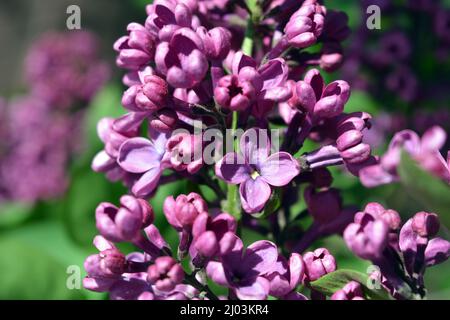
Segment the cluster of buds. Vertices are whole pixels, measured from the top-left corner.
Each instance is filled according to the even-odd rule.
[[[446,132],[440,127],[436,126],[427,130],[421,138],[414,132],[410,130],[404,130],[396,133],[389,145],[388,151],[384,155],[373,161],[370,161],[360,169],[359,174],[362,183],[367,187],[373,187],[397,181],[399,180],[398,172],[398,168],[401,162],[402,152],[406,152],[410,156],[417,162],[420,167],[446,182],[450,184],[450,151],[446,161],[439,150],[445,145],[446,139]]]
[[[398,214],[394,211],[373,209],[354,215],[359,210],[345,205],[327,167],[343,164],[354,176],[376,160],[363,138],[370,126],[371,115],[361,112],[345,113],[345,107],[350,97],[350,85],[339,79],[327,84],[318,69],[306,70],[310,66],[320,66],[326,71],[334,70],[343,61],[339,43],[349,35],[345,14],[327,10],[318,0],[292,1],[269,1],[262,6],[231,2],[225,6],[215,2],[175,0],[158,0],[147,6],[147,18],[144,25],[133,23],[128,26],[128,34],[117,41],[114,47],[118,53],[117,64],[128,71],[123,80],[127,88],[121,102],[128,113],[118,119],[105,119],[100,122],[99,135],[105,146],[92,163],[94,170],[106,173],[109,178],[123,181],[131,193],[121,198],[121,208],[102,203],[97,210],[97,225],[102,239],[109,242],[88,265],[85,285],[88,289],[109,292],[112,299],[266,299],[270,297],[293,300],[324,299],[323,293],[315,290],[314,282],[337,270],[336,260],[326,247],[307,252],[317,239],[346,230],[344,238],[360,257],[381,261],[388,244],[398,249]],[[153,211],[146,201],[154,195],[163,184],[181,179],[188,180],[197,191],[165,198],[163,209],[166,220],[179,237],[176,255],[154,224]],[[363,299],[360,284],[351,282],[334,295],[333,299]],[[112,242],[131,242],[142,251],[126,255],[119,253]],[[262,240],[245,245],[240,233],[247,228],[262,234]],[[294,216],[293,207],[301,190],[305,193],[306,210]],[[208,280],[229,290],[224,298],[208,286]],[[287,126],[281,131],[282,143],[269,131],[284,121]],[[307,230],[300,229],[298,221],[309,215],[314,219]],[[317,143],[315,151],[301,150],[307,138]],[[386,239],[371,239],[381,232],[386,232]],[[319,52],[313,52],[315,44],[323,44]],[[218,143],[207,143],[217,138]],[[392,277],[383,274],[389,282]]]
[[[395,210],[387,209],[377,203],[369,203],[363,212],[359,212],[355,215],[354,222],[348,225],[344,232],[344,238],[349,248],[360,258],[370,260],[380,268],[382,283],[391,293],[395,298],[410,299],[415,295],[423,296],[425,291],[423,278],[426,268],[444,262],[450,255],[450,242],[440,237],[435,237],[440,227],[438,216],[434,213],[421,212],[417,213],[402,226],[399,214]]]

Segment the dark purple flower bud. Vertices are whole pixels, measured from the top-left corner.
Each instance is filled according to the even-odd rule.
[[[341,11],[327,10],[325,18],[325,22],[322,33],[327,42],[332,41],[341,42],[348,38],[351,32],[351,31],[348,25],[348,17],[346,13]]]
[[[120,209],[109,203],[101,203],[96,210],[96,225],[101,234],[108,240],[118,242],[127,240],[131,240],[138,236],[141,230],[152,223],[154,219],[154,215],[153,208],[145,200],[136,198],[132,196],[126,195],[120,198],[121,205]]]
[[[172,166],[175,170],[180,171],[186,170],[190,175],[199,171],[203,165],[203,144],[202,135],[196,135],[185,133],[179,133],[169,138],[166,144],[167,151],[170,156],[170,162]]]
[[[165,80],[155,75],[148,75],[143,79],[143,83],[140,85],[134,85],[125,92],[122,98],[122,105],[128,110],[137,112],[154,111],[165,108],[168,94],[168,86]]]
[[[308,47],[315,43],[322,32],[324,25],[324,17],[326,13],[325,8],[317,3],[317,1],[307,1],[291,17],[284,30],[289,44],[297,48],[303,48]]]
[[[347,284],[340,290],[337,291],[331,296],[331,300],[364,300],[363,292],[361,284],[355,281],[352,281]]]
[[[439,217],[434,213],[430,213],[421,211],[423,212],[416,213],[412,220],[412,227],[413,231],[422,237],[430,238],[434,236],[438,233],[440,226]]]
[[[237,75],[228,75],[221,78],[218,83],[214,91],[214,96],[217,103],[222,107],[228,109],[232,111],[242,111],[248,108],[254,100],[256,96],[256,92],[251,82],[247,81],[240,81]]]
[[[323,191],[316,191],[312,186],[306,188],[304,196],[308,208],[308,212],[313,216],[314,220],[321,224],[325,224],[335,219],[340,213],[342,209],[342,200],[340,194],[338,190],[333,188]]]
[[[177,126],[178,120],[178,116],[176,112],[172,109],[168,108],[164,108],[159,110],[152,114],[150,121],[150,125],[154,130],[165,133],[168,133],[174,130]]]
[[[314,187],[317,188],[326,188],[330,187],[333,181],[333,178],[330,172],[327,168],[321,168],[313,170],[312,171],[312,178],[311,182]]]
[[[148,268],[148,273],[147,280],[154,285],[156,289],[164,292],[171,291],[179,284],[183,281],[184,277],[184,272],[182,267],[174,258],[167,256],[163,256],[165,257],[160,257],[155,260],[155,263]]]
[[[196,32],[200,37],[202,39],[204,48],[204,52],[208,59],[213,60],[224,60],[228,54],[230,50],[231,42],[231,33],[226,29],[221,27],[217,27],[208,31],[206,28],[202,27],[197,28]]]
[[[174,227],[178,229],[190,229],[198,215],[208,212],[208,208],[206,203],[200,195],[196,193],[191,193],[187,195],[179,195],[175,200],[173,196],[168,196],[164,202],[163,209],[165,215],[169,223]]]
[[[137,23],[130,23],[127,28],[129,35],[122,37],[115,42],[114,48],[119,54],[116,61],[119,67],[133,70],[137,70],[143,66],[147,65],[154,57],[155,45],[155,39],[145,27]]]
[[[329,252],[326,248],[319,248],[312,252],[308,252],[303,255],[303,260],[305,264],[305,273],[307,281],[314,281],[327,274],[335,271],[337,267],[335,259]]]
[[[363,259],[371,260],[375,260],[381,257],[382,253],[387,246],[389,227],[383,220],[374,218],[371,214],[365,213],[360,213],[355,215],[355,222],[348,225],[343,235],[347,245],[356,255]]]

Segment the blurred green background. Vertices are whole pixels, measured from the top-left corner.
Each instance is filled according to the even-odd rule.
[[[90,104],[84,123],[85,148],[72,162],[70,168],[70,186],[66,194],[59,199],[31,204],[21,203],[6,203],[0,205],[0,299],[105,299],[106,295],[89,292],[77,286],[85,274],[82,265],[86,256],[95,252],[91,241],[96,234],[94,214],[96,206],[103,201],[115,203],[126,191],[120,183],[111,183],[101,174],[94,173],[90,167],[92,158],[103,147],[96,133],[96,122],[104,116],[118,116],[123,112],[120,103],[123,87],[120,81],[122,73],[114,64],[113,42],[123,34],[130,21],[144,22],[146,1],[97,0],[1,0],[0,5],[0,39],[3,45],[0,62],[0,96],[11,97],[21,93],[23,86],[21,67],[24,55],[34,39],[48,30],[65,30],[67,5],[78,4],[82,11],[82,27],[95,32],[101,38],[102,58],[109,60],[114,75],[111,80]],[[346,204],[355,204],[362,206],[371,201],[378,201],[402,213],[405,218],[426,207],[413,196],[413,192],[399,184],[370,189],[364,189],[356,179],[338,170],[334,170],[335,186],[341,189]],[[339,268],[350,268],[365,272],[369,264],[351,255],[340,237],[336,236],[320,241],[316,246],[325,246],[336,256]],[[426,274],[426,283],[432,299],[450,299],[450,284],[448,263],[433,268]],[[164,186],[151,201],[157,216],[157,224],[172,243],[177,239],[162,217],[162,202],[167,195],[187,192],[192,187],[181,181]],[[380,110],[380,100],[366,92],[354,91],[346,111],[362,110],[376,115]],[[329,6],[346,12],[350,17],[350,26],[355,29],[361,18],[358,1],[326,1]],[[251,243],[258,236],[247,232],[244,240]],[[330,80],[339,78],[339,73],[329,75]],[[80,271],[79,277],[72,267]],[[397,108],[393,103],[389,108]],[[449,216],[450,212],[440,213]],[[448,238],[448,231],[443,231]]]

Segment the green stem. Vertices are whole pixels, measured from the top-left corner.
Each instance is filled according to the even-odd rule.
[[[260,15],[260,8],[256,0],[251,0],[247,2],[247,4],[251,13],[250,17],[248,18],[246,34],[241,48],[244,54],[251,56],[253,51],[255,31],[255,23],[258,23]],[[240,221],[241,217],[241,210],[239,202],[238,193],[238,186],[229,184],[228,186],[227,199],[227,212],[234,216],[237,221]],[[232,122],[231,133],[234,140],[234,152],[239,153],[239,143],[238,139],[235,139],[235,135],[238,125],[239,114],[236,110],[232,114]]]
[[[195,277],[195,273],[194,273],[190,275],[186,275],[184,280],[185,282],[186,283],[194,287],[200,291],[201,292],[205,292],[207,297],[211,300],[219,300],[219,298],[212,292],[210,288],[206,285],[201,284]]]
[[[252,54],[254,42],[254,24],[251,18],[249,18],[247,24],[247,28],[245,37],[243,42],[242,49],[243,53],[249,56],[253,55]]]
[[[227,212],[234,216],[237,221],[240,221],[241,217],[240,206],[238,202],[238,189],[237,185],[228,184],[227,201]],[[239,152],[239,143],[235,136],[238,124],[238,112],[234,111],[232,115],[232,123],[231,134],[234,141],[234,152]]]

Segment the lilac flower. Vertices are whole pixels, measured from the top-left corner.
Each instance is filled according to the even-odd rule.
[[[140,231],[152,223],[154,219],[154,213],[152,208],[145,200],[126,195],[120,198],[121,205],[120,209],[109,203],[101,203],[96,210],[96,222],[97,228],[104,237],[109,240],[119,242],[121,241],[132,240],[139,236]]]
[[[164,257],[160,257],[155,260],[155,263],[148,268],[148,279],[150,283],[154,285],[156,289],[160,290],[165,292],[174,290],[176,286],[182,282],[184,278],[184,272],[182,267],[176,260],[171,257],[166,256]]]
[[[222,27],[219,27],[208,30],[204,27],[201,26],[196,29],[196,33],[199,35],[203,42],[205,54],[209,60],[221,60],[225,59],[228,54],[230,50],[231,42],[231,33],[226,29]]]
[[[343,288],[337,291],[331,296],[331,300],[364,300],[363,296],[363,292],[361,284],[355,281],[350,281],[352,282],[347,283]]]
[[[291,17],[284,30],[289,43],[291,45],[298,48],[304,48],[310,46],[315,43],[322,32],[324,25],[325,10],[323,6],[319,5],[316,0],[311,0],[304,3],[301,8],[294,13]]]
[[[221,213],[213,218],[205,212],[199,214],[195,219],[192,228],[193,243],[190,249],[190,255],[193,257],[197,257],[197,253],[200,255],[198,259],[203,261],[199,261],[196,263],[203,264],[204,260],[216,256],[219,252],[222,240],[227,232],[236,233],[237,225],[236,219],[227,213]]]
[[[124,107],[131,111],[138,112],[145,112],[154,111],[165,108],[168,94],[168,85],[163,79],[155,75],[148,75],[145,76],[141,85],[133,85],[125,92],[122,99],[122,103]]]
[[[187,88],[191,88],[200,83],[206,75],[208,68],[208,62],[203,50],[203,43],[200,37],[192,30],[188,28],[181,28],[174,32],[172,36],[166,41],[159,43],[156,50],[155,61],[157,70],[166,76],[166,80],[172,87]]]
[[[193,174],[199,171],[203,165],[203,141],[202,135],[197,134],[179,133],[170,137],[166,143],[167,153],[168,154],[170,163],[173,169],[177,171],[182,171],[186,170],[189,174]]]
[[[208,209],[207,204],[199,194],[193,192],[187,195],[180,195],[175,199],[171,196],[166,198],[164,202],[163,210],[166,217],[169,223],[178,230],[185,229],[191,229],[197,217],[205,212],[207,215]]]
[[[247,213],[255,213],[261,211],[266,203],[269,199],[272,192],[270,186],[278,187],[287,185],[300,172],[298,162],[289,154],[285,152],[279,152],[270,155],[270,143],[267,136],[263,131],[255,129],[250,129],[243,134],[240,141],[240,152],[236,153],[232,152],[225,155],[216,165],[215,170],[218,177],[230,184],[240,184],[240,195],[242,206]]]
[[[321,34],[324,27],[326,9],[315,0],[310,0],[303,2],[300,8],[292,14],[284,29],[285,34],[278,42],[268,55],[271,59],[279,56],[291,46],[297,48],[305,48],[313,45]]]
[[[354,223],[349,224],[347,228],[345,229],[343,237],[348,247],[358,256],[363,259],[374,260],[381,258],[383,251],[386,247],[388,242],[388,237],[389,227],[383,220],[374,218],[374,216],[368,213],[363,213],[359,215],[356,215]]]
[[[288,262],[284,257],[280,255],[277,260],[274,270],[268,273],[265,278],[270,281],[270,290],[269,295],[281,298],[285,297],[294,292],[296,288],[302,281],[304,275],[305,269],[305,265],[302,258],[299,254],[293,253],[290,257]]]
[[[338,115],[342,113],[345,104],[348,100],[350,96],[350,88],[347,82],[339,80],[331,83],[325,86],[324,81],[320,73],[317,69],[312,69],[305,75],[304,80],[297,83],[297,95],[299,99],[299,105],[304,109],[312,113],[315,117],[324,118],[330,118]]]
[[[314,281],[318,279],[327,274],[335,271],[337,267],[335,259],[326,248],[319,248],[312,252],[308,252],[303,255],[303,260],[305,264],[305,276],[308,281]]]
[[[450,172],[449,165],[440,154],[439,149],[444,145],[446,137],[445,131],[439,127],[432,127],[420,138],[414,131],[406,130],[397,133],[391,141],[388,150],[377,163],[361,169],[360,174],[361,182],[368,187],[372,187],[392,182],[398,180],[397,168],[400,163],[402,150],[406,152],[416,160],[421,167],[450,184]]]
[[[137,130],[121,131],[115,129],[115,125],[118,121],[111,118],[102,118],[97,125],[97,132],[100,139],[105,145],[104,150],[100,151],[94,158],[91,165],[92,169],[97,172],[105,172],[108,178],[113,181],[119,180],[125,177],[126,173],[119,165],[117,162],[120,146],[127,140],[137,135]]]
[[[147,6],[147,12],[148,16],[145,23],[146,28],[155,36],[157,36],[160,40],[165,41],[171,37],[174,32],[184,27],[189,28],[194,27],[192,14],[197,4],[196,1],[187,1],[165,0],[157,0],[151,5]]]
[[[123,170],[129,173],[138,174],[140,175],[136,182],[133,183],[132,192],[137,196],[144,196],[153,192],[157,186],[163,171],[170,166],[167,160],[166,155],[165,144],[167,140],[166,134],[158,133],[150,130],[151,141],[147,139],[138,137],[126,140],[120,147],[117,162]]]
[[[278,256],[277,247],[272,242],[266,241],[258,241],[250,245],[245,251],[241,239],[234,236],[234,244],[229,251],[221,256],[221,261],[209,261],[206,267],[207,275],[216,283],[222,286],[230,288],[240,300],[261,300],[266,299],[270,291],[270,284],[268,280],[263,277],[275,268]]]
[[[441,226],[437,217],[434,213],[420,212],[406,222],[400,231],[399,238],[399,247],[403,254],[407,271],[410,275],[419,274],[423,274],[427,266],[432,266],[443,262],[450,257],[450,242],[438,237],[433,238]]]
[[[215,97],[218,98],[218,103],[225,107],[232,109],[241,110],[245,109],[252,104],[252,114],[258,118],[263,118],[267,113],[271,111],[276,102],[284,101],[290,98],[291,93],[285,85],[288,75],[288,69],[284,59],[273,59],[258,67],[255,60],[239,51],[233,55],[231,69],[233,76],[219,81],[220,88],[225,88],[215,91]]]
[[[214,96],[217,103],[222,107],[228,109],[232,111],[243,111],[250,107],[254,100],[256,96],[256,91],[252,83],[246,80],[240,81],[238,75],[228,75],[221,78],[218,82],[217,86],[214,91]]]
[[[154,58],[155,44],[155,38],[145,27],[137,23],[130,23],[127,28],[129,34],[128,36],[124,36],[117,40],[114,45],[114,50],[119,53],[116,62],[119,67],[132,70],[136,70],[148,64]]]
[[[88,277],[84,279],[83,284],[87,289],[98,291],[104,291],[118,280],[125,271],[126,267],[126,257],[110,242],[98,235],[94,240],[94,244],[100,252],[99,254],[92,255],[87,258],[84,264],[85,269],[88,275]]]
[[[371,124],[370,123],[371,116],[364,112],[355,112],[357,113],[343,114],[338,117],[336,127],[337,134],[336,145],[343,159],[351,171],[351,169],[356,165],[364,163],[370,159],[371,153],[371,149],[369,145],[363,141],[365,130],[370,128]]]

